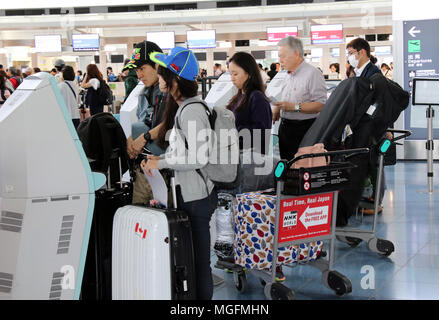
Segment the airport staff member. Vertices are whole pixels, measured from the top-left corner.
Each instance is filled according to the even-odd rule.
[[[327,92],[324,78],[321,72],[311,65],[304,61],[304,56],[303,45],[300,39],[290,36],[279,41],[278,46],[278,52],[281,65],[288,73],[283,87],[281,101],[274,103],[275,107],[273,111],[273,123],[280,118],[281,120],[278,136],[279,140],[280,155],[282,159],[292,159],[297,152],[301,141],[306,133],[313,123],[326,102],[327,96]]]

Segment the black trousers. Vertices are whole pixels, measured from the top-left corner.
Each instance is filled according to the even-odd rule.
[[[210,224],[211,217],[217,206],[218,199],[216,190],[214,188],[209,196],[203,199],[189,202],[184,202],[181,194],[180,187],[177,187],[177,197],[178,209],[185,211],[188,215],[191,223],[194,249],[194,258],[196,277],[197,300],[211,300],[213,293],[213,285],[210,256],[211,255]]]
[[[299,147],[300,143],[307,132],[314,122],[315,118],[311,119],[305,120],[295,120],[281,119],[278,135],[279,139],[279,146],[281,159],[291,160],[297,152]]]

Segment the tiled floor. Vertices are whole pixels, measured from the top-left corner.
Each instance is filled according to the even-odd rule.
[[[359,299],[439,299],[439,176],[435,176],[434,185],[437,191],[432,194],[427,194],[427,167],[425,162],[399,162],[394,166],[385,168],[387,189],[383,203],[384,209],[378,220],[377,227],[377,237],[393,241],[396,250],[387,258],[369,251],[364,242],[354,249],[341,242],[336,241],[335,269],[349,278],[352,284],[352,293],[340,298],[322,284],[320,271],[309,266],[300,266],[296,268],[283,268],[287,279],[284,284],[294,290],[297,299],[340,299],[344,300]],[[241,294],[236,290],[232,274],[213,268],[217,257],[212,253],[212,267],[214,274],[224,279],[223,283],[215,287],[213,299],[241,300],[265,299],[263,288],[258,279],[251,274],[247,275],[248,291]],[[372,217],[365,216],[362,227],[372,226]],[[434,172],[439,172],[439,163],[434,163]],[[351,223],[355,225],[359,223],[353,216]]]

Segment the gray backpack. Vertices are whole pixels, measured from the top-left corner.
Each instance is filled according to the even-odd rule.
[[[215,107],[211,110],[201,99],[199,101],[189,103],[183,106],[182,113],[184,108],[191,104],[197,103],[201,103],[204,107],[210,123],[211,128],[214,133],[212,136],[213,142],[213,146],[209,155],[209,162],[203,169],[207,174],[208,178],[214,183],[217,188],[223,190],[236,188],[240,183],[240,168],[239,145],[239,138],[235,123],[235,118],[233,112],[222,107]],[[182,130],[177,120],[176,126],[178,130]],[[200,170],[197,170],[198,174],[205,180]],[[186,149],[188,149],[187,141],[185,138]]]

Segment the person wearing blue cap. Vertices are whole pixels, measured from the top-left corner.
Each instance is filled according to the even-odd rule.
[[[169,141],[169,146],[164,157],[149,156],[147,161],[142,161],[141,166],[146,173],[151,175],[150,169],[163,169],[168,168],[175,171],[175,182],[177,186],[177,207],[189,214],[193,235],[196,285],[196,295],[199,300],[211,300],[213,293],[213,286],[210,262],[210,233],[209,224],[218,200],[216,191],[213,183],[208,177],[204,169],[208,162],[205,147],[208,142],[211,128],[207,114],[201,100],[197,97],[198,85],[196,81],[199,69],[197,60],[193,52],[184,48],[176,47],[167,55],[157,52],[150,53],[150,59],[160,65],[158,70],[160,90],[167,92],[168,96],[166,107],[167,111],[177,109],[175,118],[171,118],[172,112],[169,112],[168,121],[174,121],[173,129]],[[195,139],[191,135],[194,131],[196,135]],[[207,132],[204,136],[199,132]]]

